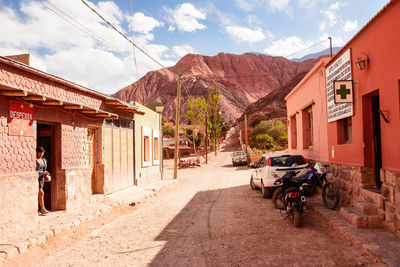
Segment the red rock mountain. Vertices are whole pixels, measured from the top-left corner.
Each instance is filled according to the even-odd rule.
[[[316,62],[316,59],[311,59],[301,62],[294,62],[282,57],[275,57],[261,54],[249,53],[239,55],[220,53],[215,56],[206,56],[195,54],[189,54],[182,58],[175,66],[148,73],[136,82],[125,87],[113,95],[114,96],[126,101],[150,102],[161,101],[165,107],[163,115],[173,120],[175,112],[176,103],[177,73],[181,73],[183,82],[181,104],[182,102],[181,115],[186,111],[187,103],[189,97],[206,96],[208,87],[212,88],[214,84],[219,88],[221,98],[222,110],[226,118],[235,120],[240,117],[248,106],[262,97],[281,87],[298,74],[310,70]],[[192,77],[196,77],[196,82],[192,82]]]

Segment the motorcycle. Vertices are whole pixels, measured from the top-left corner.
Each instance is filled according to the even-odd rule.
[[[295,178],[301,183],[306,197],[310,197],[314,195],[317,187],[322,188],[322,196],[324,204],[327,208],[334,210],[338,206],[340,198],[340,194],[337,186],[333,183],[328,181],[326,177],[331,172],[326,170],[324,166],[320,163],[316,163],[307,173],[301,176]],[[282,197],[282,189],[278,187],[275,191],[272,197],[273,205],[278,209],[284,209],[284,205]]]
[[[289,171],[291,172],[286,173],[283,177],[276,180],[275,183],[277,185],[281,184],[281,189],[284,206],[284,208],[287,214],[287,217],[292,216],[295,227],[300,227],[301,223],[301,215],[304,211],[304,208],[306,203],[305,188],[302,187],[302,182],[293,178],[300,172]]]

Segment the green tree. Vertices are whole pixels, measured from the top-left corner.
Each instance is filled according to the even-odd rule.
[[[220,136],[222,128],[222,121],[223,121],[221,113],[221,104],[220,102],[221,98],[219,94],[219,89],[214,83],[213,88],[213,92],[211,92],[210,88],[208,88],[208,92],[207,99],[208,107],[209,125],[209,129],[210,137],[212,138],[212,142],[211,144],[214,149],[215,146]]]
[[[272,147],[272,145],[274,141],[272,137],[265,133],[261,133],[255,136],[253,141],[255,141],[257,143],[264,149]]]
[[[163,125],[162,128],[163,136],[168,136],[172,137],[175,136],[175,132],[174,128],[169,125]]]

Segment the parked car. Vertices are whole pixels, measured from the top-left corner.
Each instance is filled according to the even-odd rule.
[[[234,166],[243,164],[244,165],[248,164],[247,163],[247,156],[245,152],[241,151],[236,151],[232,153],[232,165]]]
[[[260,188],[262,192],[264,198],[271,197],[274,191],[280,185],[274,185],[275,181],[290,171],[301,171],[297,174],[300,175],[307,173],[308,164],[307,160],[302,156],[296,153],[274,153],[272,154],[264,154],[259,160],[256,165],[251,168],[255,168],[254,169],[251,175],[250,181],[250,185],[253,190]]]

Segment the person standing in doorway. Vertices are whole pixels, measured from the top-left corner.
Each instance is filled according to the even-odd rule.
[[[43,156],[45,152],[44,148],[40,146],[38,146],[36,150],[36,170],[38,173],[39,190],[38,195],[39,208],[39,212],[42,216],[49,212],[45,209],[44,202],[44,193],[43,189],[45,181],[46,182],[50,182],[51,178],[50,174],[47,170],[47,162],[45,158],[43,158]]]

